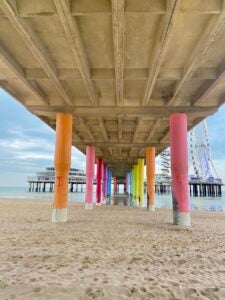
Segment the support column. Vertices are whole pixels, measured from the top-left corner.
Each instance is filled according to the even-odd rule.
[[[129,174],[127,174],[126,177],[126,188],[125,189],[126,193],[129,193]]]
[[[139,186],[139,192],[140,202],[140,206],[143,206],[144,202],[144,159],[138,159],[138,170]]]
[[[104,186],[105,188],[104,183],[104,175],[105,177],[104,171],[105,165],[106,164],[102,163],[102,176],[101,189],[102,189],[101,196],[101,201],[104,201],[104,189],[105,191]]]
[[[68,199],[67,201],[68,193],[68,181],[69,173],[71,162],[71,156],[72,134],[72,118],[73,118],[71,114],[57,113],[56,116],[56,131],[55,154],[54,159],[55,175],[55,179],[54,200],[52,216],[52,222],[67,222],[67,211]]]
[[[135,197],[135,169],[133,165],[132,170],[132,192],[131,192],[133,197]]]
[[[132,178],[132,169],[129,174],[129,178],[130,177],[129,179],[130,183],[129,194],[132,195],[132,185],[133,187]]]
[[[107,185],[107,196],[111,196],[111,171],[109,168],[108,170]]]
[[[139,205],[139,185],[138,170],[138,165],[136,165],[134,166],[135,174],[135,192],[136,204]]]
[[[188,191],[188,162],[187,139],[187,116],[182,113],[178,113],[170,116],[170,135],[171,157],[171,163],[172,185],[173,209],[173,214],[174,224],[188,226],[190,226],[190,207]]]
[[[92,209],[93,207],[93,184],[94,174],[95,156],[95,147],[91,146],[86,146],[86,185],[85,204],[85,209]]]
[[[102,165],[103,161],[102,158],[97,158],[97,179],[96,196],[96,204],[99,205],[101,204],[101,192],[102,186],[101,188],[102,176]]]
[[[108,197],[107,196],[108,182],[108,167],[105,163],[104,172],[104,198]]]
[[[155,175],[155,147],[147,147],[146,150],[146,166],[147,184],[147,193],[149,200],[148,204],[147,206],[150,211],[155,211],[155,189],[154,185]]]
[[[117,180],[115,175],[113,178],[113,190],[114,194],[117,193]]]

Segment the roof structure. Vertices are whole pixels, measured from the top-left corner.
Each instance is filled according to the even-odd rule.
[[[173,112],[187,112],[189,129],[209,115],[214,113],[225,100],[225,9],[223,0],[76,0],[0,0],[0,86],[10,93],[33,113],[54,129],[56,111],[69,112],[74,115],[73,136],[73,145],[85,153],[85,145],[96,145],[97,156],[102,156],[111,167],[115,175],[120,175],[131,167],[137,159],[145,156],[145,146],[155,146],[158,154],[169,145],[169,126],[168,117]]]

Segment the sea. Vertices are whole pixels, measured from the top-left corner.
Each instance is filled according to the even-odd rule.
[[[28,187],[0,187],[0,199],[16,199],[19,201],[23,199],[42,200],[44,201],[49,200],[53,200],[53,193],[49,192],[29,192]],[[222,192],[222,197],[218,198],[204,197],[190,197],[191,210],[204,211],[225,211],[225,191]],[[155,203],[157,208],[172,208],[172,199],[171,194],[167,194],[161,195],[156,194],[156,199]],[[85,185],[83,192],[77,192],[69,193],[68,197],[70,201],[75,202],[85,202]],[[94,201],[96,198],[96,188],[94,185]],[[144,204],[145,208],[147,203],[146,195],[145,194]],[[118,193],[123,193],[122,186]]]

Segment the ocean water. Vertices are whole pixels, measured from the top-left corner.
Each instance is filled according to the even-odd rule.
[[[49,192],[29,192],[27,187],[0,187],[0,199],[24,199],[49,200],[53,200],[53,193]],[[225,192],[223,192],[221,198],[199,197],[191,197],[190,200],[192,210],[207,211],[225,211]],[[161,195],[156,195],[156,208],[172,208],[172,199],[171,194]],[[85,185],[83,192],[77,192],[69,193],[69,200],[76,202],[84,202],[85,198]],[[94,186],[94,199],[96,199],[96,186]],[[145,207],[146,205],[146,194],[145,196]],[[123,192],[121,187],[120,193]]]

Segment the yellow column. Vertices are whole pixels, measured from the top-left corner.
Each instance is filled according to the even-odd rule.
[[[138,159],[138,173],[139,177],[138,175],[139,181],[139,190],[140,202],[140,206],[143,206],[144,202],[144,159]]]
[[[54,158],[55,176],[55,181],[54,200],[52,216],[52,222],[67,222],[67,208],[68,200],[67,202],[68,190],[68,179],[71,162],[71,157],[72,135],[72,118],[73,118],[71,114],[57,113],[56,116],[56,131],[55,154]]]
[[[146,166],[147,184],[147,192],[149,199],[149,204],[148,206],[150,211],[155,211],[155,189],[154,185],[155,175],[155,147],[147,147],[146,150]]]

